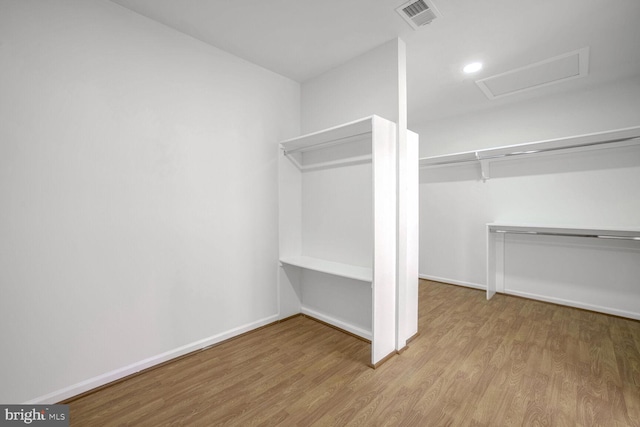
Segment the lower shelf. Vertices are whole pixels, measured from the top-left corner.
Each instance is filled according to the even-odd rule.
[[[284,257],[279,259],[281,263],[311,270],[366,282],[373,282],[373,269],[330,261],[306,256],[297,256],[295,257]]]
[[[329,315],[307,307],[302,304],[301,310],[301,314],[305,315],[315,320],[330,326],[371,343],[372,337],[371,331],[362,328],[341,320]]]

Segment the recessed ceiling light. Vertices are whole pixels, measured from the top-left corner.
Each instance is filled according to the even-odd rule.
[[[474,62],[469,64],[468,64],[463,68],[463,72],[469,74],[477,72],[482,69],[482,63],[480,62]]]

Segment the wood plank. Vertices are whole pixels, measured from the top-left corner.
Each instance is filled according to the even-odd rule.
[[[374,371],[367,366],[370,344],[302,316],[295,317],[131,378],[70,402],[71,426],[114,425],[240,425],[244,426],[299,425],[464,425],[475,426],[524,425],[583,426],[591,425],[640,426],[640,322],[501,294],[486,302],[483,291],[421,280],[420,288],[419,333],[406,350]]]

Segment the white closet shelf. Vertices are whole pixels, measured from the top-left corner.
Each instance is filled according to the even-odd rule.
[[[489,179],[489,166],[492,161],[498,161],[526,155],[535,155],[585,151],[589,150],[621,147],[640,144],[640,126],[581,135],[499,147],[437,156],[425,157],[420,159],[420,167],[434,167],[475,162],[479,162],[482,170],[482,180]]]
[[[582,238],[609,239],[613,241],[632,241],[640,243],[640,227],[585,226],[515,223],[495,222],[486,224],[486,232],[487,254],[486,263],[487,283],[487,299],[491,299],[496,292],[505,293],[505,235],[511,233],[515,234],[553,236],[562,236]],[[620,312],[608,312],[619,316]],[[573,305],[580,308],[585,306]],[[549,300],[553,302],[559,301]]]
[[[280,142],[283,154],[278,163],[284,185],[280,187],[279,198],[281,225],[280,266],[279,270],[280,316],[285,317],[302,312],[339,328],[371,340],[371,365],[376,366],[398,350],[400,343],[405,339],[399,323],[413,319],[413,314],[401,309],[397,298],[399,280],[397,272],[400,264],[407,264],[409,255],[398,250],[399,235],[409,228],[397,219],[397,212],[402,204],[399,194],[409,193],[409,184],[401,192],[397,180],[407,167],[397,160],[401,154],[409,162],[415,151],[399,151],[397,124],[375,115],[324,130]],[[345,279],[354,280],[361,283],[345,287]],[[408,133],[407,140],[411,137],[417,146],[417,139]],[[311,270],[324,274],[310,274]]]
[[[584,226],[578,227],[563,225],[531,224],[498,223],[487,223],[488,232],[501,233],[530,234],[535,235],[555,235],[612,239],[640,240],[640,227],[622,227],[600,226]]]
[[[286,154],[291,154],[297,152],[301,152],[324,148],[333,145],[340,144],[364,137],[364,136],[372,133],[374,121],[381,118],[374,115],[338,126],[283,141],[279,144]]]
[[[279,259],[281,263],[333,275],[367,282],[372,282],[373,278],[373,269],[330,261],[306,256],[296,256],[294,257],[284,257]]]

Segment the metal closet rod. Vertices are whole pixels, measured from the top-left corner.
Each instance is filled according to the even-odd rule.
[[[492,229],[491,232],[506,234],[517,234],[538,235],[559,236],[574,237],[597,238],[604,239],[623,240],[627,240],[640,241],[640,237],[626,236],[609,235],[595,234],[574,234],[570,233],[550,232],[527,231],[507,230],[502,230]]]
[[[489,160],[523,155],[557,151],[594,146],[640,139],[640,137],[635,136],[633,137],[628,137],[609,140],[571,145],[561,147],[557,147],[540,149],[535,149],[511,152],[511,153],[482,156],[482,152],[492,151],[492,148],[475,151],[476,160],[468,159],[436,162],[425,166],[435,166],[449,164],[475,162],[473,161]]]
[[[519,151],[514,152],[505,154],[501,154],[483,157],[478,155],[482,150],[477,151],[476,154],[478,160],[492,159],[497,158],[515,156],[519,155],[532,154],[577,148],[587,147],[612,143],[628,141],[632,140],[639,139],[640,137],[634,136],[635,137],[630,137],[587,143],[566,146],[564,147],[556,147],[536,150],[536,149],[531,150]]]

